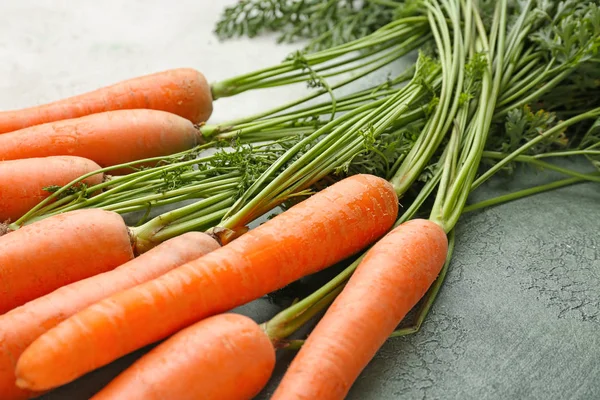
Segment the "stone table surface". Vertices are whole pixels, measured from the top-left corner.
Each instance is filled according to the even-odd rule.
[[[600,399],[600,211],[600,187],[596,184],[581,184],[463,216],[457,227],[457,243],[448,278],[421,332],[408,337],[389,340],[359,378],[347,398],[353,399]],[[277,63],[299,45],[276,45],[272,36],[253,40],[241,39],[220,43],[211,32],[222,7],[235,1],[192,0],[102,0],[4,0],[0,2],[0,110],[34,105],[87,91],[122,79],[170,68],[188,66],[202,70],[211,82]],[[212,122],[219,122],[262,110],[304,93],[304,86],[244,94],[216,102]],[[46,400],[86,399],[142,353],[138,352],[42,397]],[[557,175],[521,169],[513,180],[496,178],[472,195],[474,201],[557,178]],[[261,322],[278,312],[278,307],[263,298],[237,310]],[[278,363],[272,381],[258,398],[267,400],[293,355],[285,352],[278,354]],[[572,168],[588,169],[587,164],[567,162]]]

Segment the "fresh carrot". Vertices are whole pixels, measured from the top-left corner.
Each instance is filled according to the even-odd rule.
[[[18,357],[35,339],[54,326],[84,308],[100,300],[120,291],[155,278],[182,264],[202,256],[218,248],[219,244],[208,234],[197,232],[190,232],[164,242],[151,250],[111,271],[105,272],[67,285],[14,309],[0,317],[0,392],[4,400],[28,399],[34,393],[18,388],[15,384],[16,379],[14,371]]]
[[[0,221],[7,220],[16,220],[44,199],[50,195],[49,191],[44,190],[45,187],[55,186],[64,186],[82,175],[92,172],[101,168],[98,164],[85,158],[72,156],[55,156],[51,157],[35,158],[0,162]],[[87,178],[82,182],[89,186],[101,183],[104,177],[102,173]]]
[[[0,238],[0,315],[4,313],[67,284],[113,269],[133,258],[133,253],[128,230],[121,216],[113,212],[95,209],[86,209],[58,215],[32,224],[6,234]]]
[[[210,400],[237,400],[253,398],[269,380],[275,365],[275,350],[268,337],[258,324],[249,318],[238,314],[229,313],[212,316],[182,330],[159,345],[143,356],[91,399],[94,400],[124,399],[133,400],[155,400],[164,399],[193,400],[197,399]]]
[[[119,398],[136,399],[170,398],[185,399],[249,399],[259,392],[266,384],[273,371],[273,364],[269,361],[272,355],[277,349],[288,345],[285,339],[329,306],[343,288],[343,284],[325,293],[315,293],[287,308],[268,321],[259,325],[248,319],[229,330],[226,335],[222,334],[222,327],[233,314],[222,314],[216,317],[210,317],[198,323],[203,328],[188,327],[173,336],[140,358],[93,397],[94,400]],[[261,342],[261,349],[257,351],[245,344],[250,340],[251,346]],[[236,382],[240,374],[239,366],[246,371],[241,380]],[[210,380],[204,381],[205,374],[198,371],[210,371]],[[173,354],[184,354],[190,352],[190,356],[172,358]],[[189,379],[196,379],[201,377],[199,382],[190,383]],[[262,345],[266,338],[271,346]],[[249,357],[253,357],[250,364],[245,362]],[[213,376],[219,377],[218,381],[213,383]],[[205,344],[210,347],[209,351],[204,349]],[[165,368],[165,359],[170,364]],[[222,340],[223,336],[227,336],[226,341]]]
[[[392,186],[386,180],[370,175],[356,175],[345,179],[316,194],[212,253],[175,269],[158,278],[117,294],[86,308],[42,335],[27,348],[18,360],[16,371],[18,386],[33,390],[46,390],[66,383],[123,355],[168,336],[201,319],[236,307],[282,287],[302,277],[320,270],[354,254],[385,233],[394,223],[398,209],[397,198]]]
[[[182,68],[169,70],[124,81],[90,92],[47,104],[19,110],[0,112],[0,134],[50,122],[81,117],[102,112],[127,109],[151,109],[165,111],[176,114],[196,124],[207,120],[212,112],[212,100],[211,89],[204,76],[198,71],[188,68]]]
[[[399,226],[388,234],[369,250],[343,290],[319,322],[291,364],[271,400],[344,399],[354,381],[404,317],[425,293],[437,276],[445,261],[448,245],[446,234],[440,226],[428,220],[412,220]]]
[[[6,134],[0,135],[0,160],[8,160],[59,155],[72,155],[84,157],[94,161],[103,167],[111,166],[147,158],[172,154],[194,147],[202,141],[201,135],[191,122],[174,114],[162,111],[138,109],[112,111],[83,117],[39,125]]]

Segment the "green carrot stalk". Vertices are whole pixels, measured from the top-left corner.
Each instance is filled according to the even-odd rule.
[[[296,53],[278,65],[269,67],[212,84],[213,99],[235,95],[248,90],[287,84],[297,82],[301,80],[314,82],[315,78],[320,79],[319,72],[334,70],[335,74],[343,72],[347,64],[357,61],[358,58],[350,58],[346,61],[342,61],[342,57],[352,53],[367,50],[366,57],[378,53],[395,44],[405,44],[411,47],[409,51],[417,48],[422,42],[422,38],[427,36],[426,18],[417,16],[397,20],[365,37],[332,48],[309,54]],[[373,48],[382,50],[368,52]],[[333,65],[324,64],[331,61]],[[401,56],[401,51],[396,57]],[[370,63],[364,63],[364,67]]]

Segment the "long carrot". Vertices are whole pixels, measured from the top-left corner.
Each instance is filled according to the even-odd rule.
[[[84,157],[94,161],[103,167],[121,164],[137,160],[176,153],[193,147],[202,142],[201,135],[191,122],[174,114],[162,111],[137,109],[113,111],[39,125],[6,134],[0,135],[0,160],[7,160],[58,155],[72,155]],[[112,171],[113,175],[120,173]]]
[[[0,134],[17,130],[40,124],[74,118],[109,111],[127,109],[151,109],[165,111],[176,114],[195,123],[205,122],[212,113],[212,100],[211,89],[204,76],[198,71],[188,68],[181,68],[169,70],[124,81],[90,92],[47,104],[19,110],[0,112]]]
[[[180,265],[204,255],[218,248],[219,244],[208,234],[197,232],[190,232],[169,240],[136,258],[110,271],[81,280],[60,288],[46,295],[31,301],[0,316],[0,388],[1,398],[5,400],[28,399],[34,393],[18,388],[15,384],[16,379],[14,371],[18,357],[35,339],[54,326],[82,309],[108,296],[159,276]]]
[[[275,350],[268,337],[258,324],[247,317],[236,314],[220,314],[203,320],[182,330],[159,345],[146,354],[91,399],[94,400],[124,399],[133,400],[159,400],[163,399],[192,400],[198,399],[209,400],[240,400],[253,398],[269,380],[275,365]]]
[[[440,226],[428,220],[411,220],[394,229],[369,250],[344,289],[317,325],[291,364],[271,400],[343,399],[358,376],[402,319],[426,292],[437,276],[445,261],[448,244],[445,233]]]
[[[341,181],[318,193],[223,247],[203,257],[175,269],[156,279],[110,297],[89,307],[66,320],[41,336],[26,349],[19,359],[16,370],[18,386],[34,390],[43,390],[59,386],[134,350],[161,339],[205,317],[219,313],[245,303],[286,285],[304,276],[318,271],[355,253],[385,233],[395,221],[398,209],[397,198],[392,186],[385,180],[369,175],[356,175]]]
[[[92,172],[101,168],[97,163],[81,157],[69,156],[48,157],[6,161],[0,162],[0,221],[9,220],[16,220],[51,194],[43,188],[54,185],[63,186],[83,175]],[[97,174],[83,180],[84,184],[91,186],[101,183],[103,179],[103,174]]]
[[[249,399],[261,390],[266,384],[273,371],[273,366],[270,360],[276,349],[287,346],[285,339],[331,304],[343,287],[343,284],[325,294],[313,294],[278,314],[269,321],[259,325],[248,319],[227,331],[226,340],[222,340],[223,325],[229,326],[229,314],[222,314],[216,317],[210,317],[198,323],[202,328],[192,326],[181,331],[144,355],[94,396],[93,400],[108,399],[159,399],[163,398],[220,400],[225,399]],[[239,381],[240,369],[246,371],[243,378]],[[252,347],[260,343],[262,348],[256,351]],[[269,341],[270,346],[262,345],[265,340]],[[209,352],[204,349],[205,345],[211,346]],[[246,362],[250,356],[252,360],[251,365]],[[210,374],[199,373],[199,371],[210,371]],[[217,382],[213,382],[213,377],[218,377]],[[168,360],[166,369],[164,360]],[[173,354],[181,355],[173,358]]]
[[[58,215],[29,225],[0,237],[0,315],[14,308],[72,282],[113,269],[133,258],[133,253],[128,230],[121,216],[112,212],[95,209],[86,209]]]

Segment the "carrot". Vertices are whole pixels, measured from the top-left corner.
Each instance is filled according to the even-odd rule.
[[[166,111],[180,116],[189,120],[193,123],[205,122],[212,113],[212,100],[211,89],[204,76],[198,71],[188,68],[182,68],[169,70],[124,81],[90,92],[47,104],[19,110],[0,112],[0,134],[17,130],[40,124],[81,117],[102,112],[127,109],[150,109]]]
[[[190,232],[164,242],[151,250],[111,271],[105,272],[70,284],[29,302],[5,314],[0,317],[0,392],[4,400],[28,399],[34,393],[18,388],[15,384],[16,378],[14,372],[16,361],[25,348],[46,331],[82,309],[100,300],[120,291],[157,277],[178,266],[209,253],[220,246],[210,235],[198,232]]]
[[[44,199],[51,194],[43,188],[55,185],[63,186],[83,175],[101,168],[98,164],[88,159],[72,156],[56,156],[50,157],[6,161],[0,162],[0,221],[7,220],[16,220]],[[101,183],[104,177],[101,173],[87,178],[82,182],[89,186]]]
[[[97,162],[100,166],[105,167],[147,158],[173,154],[194,147],[202,141],[201,135],[191,122],[174,114],[161,111],[140,109],[138,110],[118,110],[40,125],[5,134],[0,135],[0,160],[8,160],[59,155],[72,155],[84,157]]]
[[[234,399],[249,398],[260,391],[266,384],[273,371],[272,363],[266,362],[277,349],[288,347],[288,342],[284,340],[330,305],[343,288],[343,284],[325,293],[315,293],[285,309],[265,323],[258,325],[252,321],[238,325],[230,333],[232,340],[221,341],[223,313],[218,317],[210,317],[197,324],[203,324],[201,332],[194,328],[186,328],[140,358],[98,393],[93,399],[116,398],[141,399],[166,398],[165,393],[169,393],[173,398]],[[238,372],[234,370],[234,376],[230,373],[231,365],[237,365],[238,360],[247,360],[251,352],[254,364],[248,365],[241,364],[247,373],[243,388],[236,388],[230,383],[237,379]],[[198,375],[201,370],[207,370],[226,381],[213,385],[212,381],[191,385],[187,384],[187,378]],[[255,351],[239,341],[252,335],[253,342],[268,340],[272,346],[266,346],[260,351]],[[171,359],[172,355],[191,351],[193,355],[169,361],[170,368],[164,368],[164,359]],[[205,356],[202,345],[196,347],[195,342],[210,344],[220,350],[208,352]],[[190,391],[185,393],[178,391],[187,386]],[[185,351],[180,350],[182,343],[186,343]],[[162,390],[164,386],[168,391]]]
[[[440,226],[428,220],[412,220],[399,226],[388,234],[369,250],[343,290],[326,312],[295,357],[271,400],[314,399],[326,400],[333,399],[344,399],[354,381],[403,318],[425,293],[437,276],[445,261],[448,244],[445,233]]]
[[[211,400],[230,400],[251,399],[266,385],[272,373],[275,363],[275,350],[268,337],[258,324],[249,318],[238,314],[220,314],[203,320],[184,329],[157,346],[139,359],[90,400],[126,399],[131,400],[154,400],[165,399],[192,400],[196,399]]]
[[[81,311],[42,335],[27,348],[18,360],[16,371],[18,386],[34,390],[43,390],[62,385],[125,354],[168,336],[201,319],[236,307],[282,287],[304,276],[318,271],[355,253],[385,233],[395,221],[398,209],[397,198],[392,186],[385,180],[369,175],[356,175],[341,181],[318,193],[223,247],[203,257],[175,269],[158,278],[112,296]]]
[[[325,293],[315,293],[285,309],[265,323],[258,325],[249,319],[228,331],[226,340],[222,340],[222,325],[229,323],[225,319],[234,314],[222,314],[216,317],[210,317],[195,325],[202,324],[202,328],[187,327],[140,358],[92,398],[95,400],[119,398],[136,399],[170,398],[185,399],[248,399],[258,393],[266,384],[273,371],[273,364],[269,361],[277,348],[288,347],[288,342],[284,340],[330,305],[343,288],[343,284]],[[191,383],[187,379],[206,375],[200,371],[210,371],[211,380]],[[258,351],[246,345],[250,338],[251,345],[268,340],[271,346],[264,345]],[[172,358],[172,354],[180,354],[190,352],[190,356]],[[240,368],[246,371],[241,380],[237,381],[240,374]],[[202,348],[204,344],[208,345],[213,351],[207,351]],[[220,377],[216,383],[212,381],[213,376]],[[252,364],[244,362],[252,357]],[[165,359],[169,364],[165,369]]]
[[[0,237],[0,315],[14,308],[72,282],[112,269],[134,258],[128,230],[121,216],[113,212],[96,209],[88,209],[75,211],[51,217],[24,227]]]

